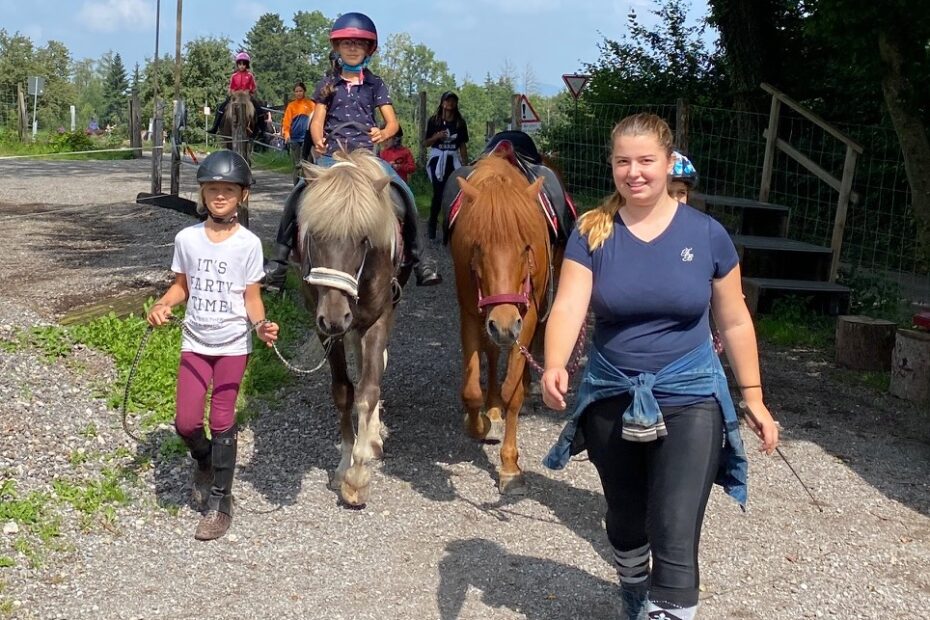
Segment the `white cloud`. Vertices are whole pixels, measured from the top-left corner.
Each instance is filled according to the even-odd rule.
[[[86,0],[78,13],[78,22],[93,31],[102,32],[115,32],[119,30],[141,30],[150,28],[154,23],[154,7],[151,2],[147,2],[143,0]]]

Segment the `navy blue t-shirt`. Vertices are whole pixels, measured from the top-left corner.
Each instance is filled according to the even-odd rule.
[[[625,374],[654,373],[709,339],[709,306],[712,280],[724,277],[738,264],[738,254],[726,230],[713,218],[681,203],[668,227],[651,242],[643,242],[630,232],[618,214],[615,218],[613,232],[600,248],[591,253],[586,237],[575,228],[569,239],[565,257],[590,269],[594,275],[591,304],[596,320],[593,342],[598,351]]]
[[[326,155],[330,156],[342,147],[350,151],[357,148],[374,149],[369,134],[354,126],[342,128],[333,136],[333,129],[351,120],[369,128],[376,126],[375,111],[380,106],[393,104],[388,89],[381,78],[364,69],[362,84],[348,82],[341,77],[327,76],[316,85],[312,98],[314,102],[327,106],[324,127],[324,135],[327,142]],[[329,97],[323,97],[323,88],[331,84],[335,89]]]

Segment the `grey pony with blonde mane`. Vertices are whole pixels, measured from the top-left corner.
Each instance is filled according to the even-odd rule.
[[[341,459],[331,478],[331,486],[346,504],[356,507],[364,506],[370,493],[371,472],[370,461],[382,457],[385,432],[381,422],[381,382],[387,363],[387,344],[394,320],[394,308],[399,298],[396,294],[409,276],[411,270],[401,268],[397,241],[400,229],[392,199],[388,176],[377,159],[367,150],[335,153],[335,164],[328,168],[305,163],[304,172],[307,182],[299,199],[298,219],[304,279],[300,287],[308,309],[315,309],[317,330],[326,350],[332,377],[332,396],[340,415]],[[357,383],[353,383],[348,373],[346,346],[353,347],[359,370]]]

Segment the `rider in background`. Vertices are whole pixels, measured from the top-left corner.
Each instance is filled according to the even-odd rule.
[[[193,459],[192,502],[205,511],[196,528],[195,539],[212,540],[223,536],[231,525],[233,510],[232,490],[237,454],[236,400],[252,347],[251,330],[269,346],[276,340],[279,326],[267,320],[260,290],[262,275],[262,246],[258,236],[238,224],[237,209],[248,197],[253,175],[244,157],[229,150],[218,150],[204,159],[196,173],[201,193],[197,209],[207,220],[182,229],[175,237],[173,262],[174,282],[148,312],[149,325],[158,326],[169,322],[172,307],[186,302],[185,319],[176,391],[175,429],[188,448]],[[206,436],[204,426],[204,407],[206,395],[212,384],[209,418],[210,438]]]
[[[689,204],[689,195],[691,191],[695,189],[698,178],[697,172],[691,161],[684,155],[677,151],[673,151],[672,155],[673,161],[673,166],[668,181],[668,191],[670,196],[679,202],[685,204]]]
[[[412,152],[402,143],[403,135],[402,127],[398,127],[398,130],[394,137],[388,140],[385,145],[379,152],[379,157],[389,164],[406,183],[409,177],[416,169],[416,164]]]
[[[245,52],[240,52],[235,56],[236,66],[236,70],[231,77],[227,92],[227,97],[218,107],[212,128],[207,132],[211,134],[216,134],[220,126],[224,112],[230,100],[231,94],[236,91],[248,91],[251,95],[257,118],[261,106],[255,98],[257,86],[254,75],[250,69],[250,55]]]
[[[308,137],[309,124],[313,114],[315,106],[314,102],[305,97],[306,87],[303,82],[297,82],[294,87],[294,98],[286,107],[282,123],[282,133],[288,147],[294,167],[293,179],[295,186],[299,179],[301,155],[304,142]]]
[[[334,163],[333,154],[342,148],[348,151],[360,148],[371,150],[395,135],[399,127],[388,89],[382,79],[366,69],[378,45],[377,30],[372,20],[362,13],[350,12],[338,17],[331,28],[330,39],[334,51],[333,70],[316,85],[312,98],[316,106],[310,125],[310,133],[317,156],[315,164],[328,167]],[[403,218],[404,263],[413,266],[417,284],[423,286],[439,284],[443,279],[433,268],[421,262],[417,228],[418,217],[412,193],[393,167],[384,162],[384,168],[406,195]],[[266,266],[266,285],[279,287],[284,283],[290,254],[296,231],[296,214],[300,191],[295,190],[287,200],[279,226],[273,258]],[[384,129],[379,128],[374,115],[379,110],[384,120]],[[355,124],[370,127],[367,133]]]

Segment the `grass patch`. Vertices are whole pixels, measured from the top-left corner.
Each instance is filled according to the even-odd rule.
[[[0,568],[7,568],[15,566],[15,561],[11,558],[7,556],[0,556]]]
[[[288,151],[282,151],[268,150],[260,152],[253,152],[252,157],[252,166],[257,169],[283,173],[291,174],[293,170],[293,165]]]
[[[805,299],[796,297],[787,297],[775,300],[771,312],[756,318],[756,331],[760,340],[780,346],[825,349],[832,345],[835,335],[835,318],[816,314],[809,310]]]
[[[84,151],[122,148],[126,146],[119,136],[86,136],[83,131],[67,132],[38,132],[34,141],[20,142],[16,133],[7,131],[0,131],[0,156],[40,156],[44,160],[117,160],[131,158],[131,151],[115,151],[99,153],[79,153]]]
[[[859,371],[841,368],[835,368],[832,375],[839,381],[848,385],[865,386],[877,392],[884,393],[888,392],[890,384],[890,371]]]
[[[69,504],[76,510],[87,515],[92,515],[101,511],[106,504],[126,504],[130,498],[121,484],[126,474],[116,469],[108,468],[103,470],[103,479],[77,483],[60,478],[56,478],[52,483],[53,488],[58,498]]]
[[[50,513],[50,498],[47,494],[35,491],[22,496],[16,490],[14,480],[7,479],[0,483],[0,522],[4,523],[12,521],[20,527],[20,533],[12,542],[12,548],[25,557],[33,568],[40,567],[43,555],[42,550],[53,546],[53,541],[60,536],[61,525],[58,517]],[[0,567],[15,565],[15,560],[7,556],[0,556]]]

